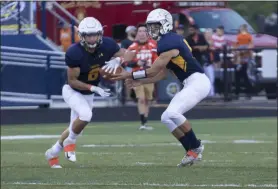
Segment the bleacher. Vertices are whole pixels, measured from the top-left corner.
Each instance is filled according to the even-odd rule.
[[[4,46],[14,47],[23,48],[27,48],[40,50],[55,51],[59,50],[56,45],[54,45],[50,44],[47,40],[42,38],[40,35],[36,34],[19,34],[17,35],[1,35],[1,45]]]
[[[65,81],[65,72],[64,53],[60,52],[32,49],[5,46],[1,46],[1,62],[2,64],[1,69],[2,81],[10,81],[8,82],[2,82],[1,89],[1,106],[5,105],[36,105],[40,104],[49,103],[50,95],[61,95],[61,87]],[[55,85],[51,84],[49,83],[55,83]]]
[[[24,48],[1,46],[1,69],[2,81],[10,81],[8,82],[2,82],[1,89],[1,107],[6,106],[30,106],[49,105],[56,102],[61,104],[62,98],[61,94],[62,88],[66,81],[66,68],[64,60],[65,53],[63,52],[52,51]],[[115,100],[116,92],[115,92],[113,97],[109,100]],[[96,100],[102,101],[102,97],[96,97]],[[106,104],[111,104],[111,101],[108,100]],[[63,106],[63,103],[59,106]]]

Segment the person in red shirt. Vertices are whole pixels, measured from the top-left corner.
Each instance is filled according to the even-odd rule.
[[[131,51],[133,56],[131,59],[133,59],[132,62],[128,62],[128,66],[132,67],[133,71],[136,71],[141,69],[145,69],[149,67],[150,67],[157,57],[156,48],[157,50],[157,45],[155,41],[148,38],[147,29],[146,24],[142,24],[137,27],[136,41],[131,44],[128,49],[128,51]],[[139,129],[142,130],[152,130],[152,127],[146,126],[148,116],[149,112],[149,104],[152,99],[153,99],[154,85],[153,83],[149,84],[143,85],[134,88],[137,100],[138,100],[138,110],[140,115],[141,125]]]

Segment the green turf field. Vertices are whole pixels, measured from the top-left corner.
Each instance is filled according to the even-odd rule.
[[[148,123],[156,129],[152,131],[138,131],[138,122],[91,123],[80,138],[78,142],[77,153],[78,162],[74,164],[66,161],[62,153],[60,159],[63,169],[49,169],[44,157],[45,150],[56,141],[55,137],[51,139],[4,140],[3,136],[24,135],[56,135],[63,131],[66,126],[65,124],[47,125],[1,126],[1,189],[105,189],[117,189],[186,188],[254,188],[277,188],[277,118],[254,118],[252,119],[240,119],[196,120],[192,121],[192,125],[198,137],[206,142],[203,161],[191,167],[180,168],[176,167],[183,155],[183,149],[172,136],[165,127],[158,122],[152,122]]]

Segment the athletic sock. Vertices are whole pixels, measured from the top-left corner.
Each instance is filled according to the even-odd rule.
[[[196,137],[194,131],[191,129],[189,132],[185,133],[185,135],[179,139],[179,140],[183,146],[186,151],[197,148],[200,146],[200,142]]]
[[[59,142],[58,140],[52,147],[52,149],[53,153],[58,155],[58,153],[62,151],[63,147],[62,146]]]
[[[144,114],[140,114],[140,117],[141,125],[145,125],[145,118]]]
[[[146,125],[148,117],[144,116],[144,125]]]
[[[76,140],[76,139],[79,134],[74,133],[71,129],[68,137],[68,138],[72,140]]]

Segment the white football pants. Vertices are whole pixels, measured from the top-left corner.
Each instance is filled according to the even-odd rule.
[[[83,121],[90,122],[92,117],[93,102],[94,98],[94,94],[86,95],[84,95],[74,90],[68,85],[64,85],[62,90],[62,94],[64,101],[68,104],[71,109],[70,123],[69,128],[71,129],[73,122],[78,118]]]
[[[211,84],[210,81],[206,75],[201,73],[194,73],[186,79],[185,79],[183,83],[184,85],[183,89],[174,96],[166,110],[163,113],[161,117],[161,122],[167,126],[169,128],[170,132],[172,132],[179,126],[183,124],[186,120],[186,119],[183,115],[183,114],[191,109],[195,106],[206,97],[209,93],[211,88]]]

